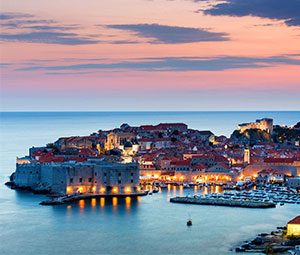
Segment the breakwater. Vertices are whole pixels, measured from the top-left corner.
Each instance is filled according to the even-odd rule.
[[[51,199],[40,202],[40,205],[58,205],[70,203],[80,200],[82,200],[102,197],[106,198],[115,197],[131,197],[146,196],[148,193],[148,191],[143,191],[141,192],[125,194],[85,194],[67,195],[63,196],[55,197]]]
[[[251,200],[242,200],[224,199],[212,198],[192,197],[175,197],[170,199],[170,202],[174,203],[195,204],[203,205],[224,206],[235,207],[256,208],[272,208],[276,207],[276,204],[272,202],[253,201]]]

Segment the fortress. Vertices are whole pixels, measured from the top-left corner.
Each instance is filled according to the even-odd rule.
[[[249,129],[257,129],[268,132],[270,134],[272,134],[273,130],[273,119],[265,118],[261,119],[257,119],[256,122],[244,123],[238,125],[238,130],[242,133]]]
[[[79,193],[92,194],[131,194],[139,191],[139,166],[135,163],[121,164],[123,163],[111,163],[96,159],[91,159],[85,162],[43,163],[38,162],[21,164],[16,164],[16,170],[14,174],[14,182],[17,187],[29,188],[35,191],[44,190],[54,193],[61,194],[75,194]]]

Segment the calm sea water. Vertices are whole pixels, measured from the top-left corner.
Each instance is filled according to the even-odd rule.
[[[159,254],[232,254],[231,248],[243,241],[254,236],[258,233],[272,231],[278,226],[282,226],[290,219],[300,213],[300,205],[286,205],[273,209],[264,210],[172,204],[168,202],[170,197],[181,194],[194,192],[194,190],[171,189],[136,200],[100,200],[82,201],[68,206],[44,207],[38,204],[45,197],[11,190],[3,185],[15,167],[15,157],[27,154],[29,147],[42,145],[53,141],[62,136],[89,134],[100,129],[107,129],[119,126],[123,123],[127,123],[131,125],[154,124],[161,122],[186,122],[190,127],[204,130],[209,129],[218,135],[224,134],[228,136],[236,127],[238,123],[252,121],[258,118],[268,117],[273,118],[276,124],[284,124],[291,125],[300,120],[300,112],[145,112],[119,112],[109,113],[105,112],[56,113],[1,113],[0,166],[0,254],[20,254],[24,255],[41,254]],[[193,218],[193,226],[188,228],[185,221],[189,217]],[[202,190],[195,190],[197,194]]]

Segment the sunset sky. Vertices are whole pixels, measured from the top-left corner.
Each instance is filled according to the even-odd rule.
[[[230,0],[226,1],[204,0],[64,0],[57,1],[40,0],[10,0],[1,2],[1,90],[1,111],[69,111],[168,110],[300,110],[300,0]]]

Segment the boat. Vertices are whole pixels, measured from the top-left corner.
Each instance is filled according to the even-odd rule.
[[[154,193],[158,193],[159,191],[159,189],[157,188],[155,188],[151,191]]]
[[[150,192],[149,190],[148,195],[152,195],[153,194],[151,190]]]
[[[192,219],[188,219],[187,222],[187,226],[192,226]]]

